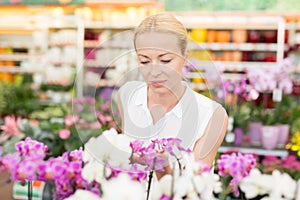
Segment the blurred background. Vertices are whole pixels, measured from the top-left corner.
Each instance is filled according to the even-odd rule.
[[[279,163],[289,156],[294,156],[299,168],[287,169],[295,177],[299,178],[300,132],[300,0],[294,0],[163,0],[1,0],[0,5],[0,144],[3,154],[14,152],[14,144],[28,136],[48,145],[50,152],[55,156],[78,148],[91,137],[99,135],[105,130],[112,127],[118,129],[120,121],[113,96],[115,91],[120,85],[119,79],[127,72],[137,67],[131,39],[134,29],[142,19],[149,15],[164,12],[172,12],[186,27],[189,34],[189,61],[183,72],[184,77],[194,90],[223,104],[229,114],[229,122],[226,137],[218,152],[236,151],[256,154],[262,161],[265,156],[275,156]],[[12,198],[11,184],[0,185],[0,194],[7,194],[6,200]],[[74,125],[71,118],[75,113],[81,121]],[[8,175],[2,172],[0,179],[6,182]],[[97,111],[91,114],[91,109]],[[276,168],[281,169],[280,163]]]

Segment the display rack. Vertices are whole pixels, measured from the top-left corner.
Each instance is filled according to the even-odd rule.
[[[293,62],[294,66],[295,64],[295,69],[298,74],[300,71],[300,60],[299,62],[300,54],[300,16],[298,16],[295,20],[291,21],[287,24],[289,31],[289,41],[288,41],[290,48],[289,56]]]
[[[269,67],[275,63],[283,60],[284,56],[284,52],[288,49],[288,45],[285,42],[285,34],[286,26],[284,18],[279,16],[253,16],[241,15],[235,16],[211,14],[207,15],[201,15],[185,13],[174,13],[177,17],[189,30],[198,29],[216,32],[217,34],[222,32],[223,36],[228,38],[222,38],[223,41],[217,42],[209,42],[205,41],[195,42],[189,45],[192,50],[206,50],[212,52],[254,52],[275,53],[276,57],[271,60],[271,62],[259,61],[254,62],[245,58],[232,62],[234,60],[219,60],[224,66],[226,71],[232,71],[239,72],[247,70],[250,67]],[[249,38],[242,41],[235,42],[233,34],[234,30],[239,30],[246,31],[247,35],[245,37],[249,36],[249,31],[276,31],[276,40],[263,42],[258,40],[250,43]],[[205,61],[200,63],[205,66],[209,62]],[[210,61],[216,61],[212,57]]]
[[[163,10],[163,5],[160,1],[152,0],[148,0],[138,1],[134,0],[116,1],[96,1],[90,0],[86,2],[89,7],[89,12],[94,14],[93,15],[94,20],[88,19],[85,20],[85,37],[84,44],[85,56],[83,65],[85,70],[84,75],[84,87],[86,88],[86,94],[94,90],[99,91],[106,87],[119,87],[118,78],[112,76],[113,72],[115,74],[119,73],[120,77],[124,71],[118,71],[118,70],[122,64],[129,66],[131,65],[130,60],[132,56],[128,55],[128,59],[124,58],[118,59],[124,55],[124,52],[130,52],[133,48],[133,44],[130,36],[122,40],[118,40],[117,35],[123,32],[132,32],[136,25],[144,18],[148,15],[157,13],[159,10]],[[124,63],[119,63],[121,59]],[[98,6],[101,4],[101,8]],[[130,71],[129,67],[127,71]]]
[[[43,83],[47,84],[52,81],[47,78],[50,73],[60,69],[60,66],[69,65],[74,67],[74,73],[76,73],[76,94],[78,97],[82,96],[82,92],[83,78],[82,74],[83,54],[83,47],[84,25],[83,20],[76,16],[63,16],[59,17],[39,16],[21,16],[1,16],[0,29],[0,72],[3,77],[9,77],[10,81],[13,81],[14,74],[26,73],[30,73],[34,75],[35,84],[40,85]],[[62,59],[63,54],[58,54],[55,59],[49,57],[49,53],[52,48],[57,48],[61,49],[72,46],[75,48],[74,55],[70,55],[67,62]],[[63,41],[56,37],[56,41],[51,40],[51,35],[58,31],[70,29],[76,31],[76,36],[72,42],[70,42],[67,35]],[[58,67],[53,70],[47,71],[49,64]]]
[[[231,152],[238,151],[236,152],[246,153],[250,153],[264,156],[267,155],[272,155],[277,156],[283,158],[284,158],[288,155],[288,151],[284,149],[275,149],[271,150],[255,147],[257,148],[251,147],[246,147],[228,146],[220,146],[218,150],[220,153]]]
[[[197,51],[215,52],[240,52],[241,55],[244,52],[268,54],[272,55],[273,57],[267,61],[253,61],[245,59],[236,61],[237,60],[215,60],[210,56],[208,60],[202,59],[197,63],[203,67],[210,66],[216,61],[220,62],[224,66],[225,70],[224,76],[229,79],[238,79],[243,72],[247,71],[247,69],[251,67],[268,68],[274,66],[278,62],[284,60],[284,54],[288,49],[288,45],[286,44],[285,37],[286,24],[283,17],[275,16],[249,16],[245,15],[233,16],[229,16],[215,15],[210,13],[206,15],[202,15],[181,13],[173,13],[178,19],[182,21],[189,31],[193,29],[202,29],[217,31],[233,31],[242,29],[248,31],[272,31],[276,33],[276,37],[275,41],[269,42],[251,42],[247,41],[240,43],[233,42],[231,37],[229,42],[190,42],[188,47],[190,51],[196,50]],[[90,31],[100,33],[104,31],[109,31],[112,33],[116,33],[127,30],[133,30],[135,27],[129,24],[115,25],[110,25],[100,22],[85,22],[85,32]],[[112,49],[124,49],[129,48],[121,45],[113,46],[114,45],[102,47],[98,40],[94,40],[86,39],[84,43],[85,48]],[[87,67],[102,67],[104,66],[92,60],[86,60],[84,65]],[[113,68],[115,66],[109,66]]]
[[[83,52],[84,44],[84,22],[80,17],[76,16],[61,16],[59,17],[49,19],[48,32],[48,36],[47,47],[48,51],[51,49],[58,50],[58,52],[62,52],[62,54],[58,54],[55,59],[48,59],[47,64],[53,65],[57,67],[65,65],[75,67],[73,71],[75,74],[75,81],[76,97],[83,97],[83,74],[84,50]]]
[[[34,73],[42,71],[42,66],[39,65],[39,59],[44,55],[46,51],[46,47],[41,40],[46,33],[47,29],[39,24],[37,19],[31,16],[22,16],[24,17],[16,16],[1,16],[0,23],[0,47],[1,51],[0,56],[0,72],[2,75],[5,74],[9,77],[11,82],[15,74],[24,73]]]

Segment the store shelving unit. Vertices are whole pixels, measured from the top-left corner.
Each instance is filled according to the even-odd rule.
[[[47,33],[47,29],[39,23],[37,19],[31,16],[0,16],[0,50],[1,48],[0,57],[0,73],[5,74],[8,76],[12,77],[16,74],[25,73],[37,73],[42,71],[42,67],[39,63],[39,60],[42,58],[46,51],[46,47],[41,39]]]
[[[119,27],[92,26],[88,25],[90,26],[85,27],[85,34],[92,34],[99,39],[96,40],[86,39],[84,43],[85,53],[85,58],[84,63],[85,71],[93,71],[102,78],[96,82],[101,82],[90,86],[97,88],[105,86],[111,87],[115,86],[116,80],[111,80],[105,76],[106,71],[111,70],[115,70],[117,66],[118,58],[120,56],[125,52],[130,51],[133,47],[129,38],[127,42],[122,41],[117,37],[123,32],[133,31],[133,26]]]
[[[132,40],[130,38],[119,39],[121,33],[128,32],[132,32],[139,21],[148,15],[158,12],[158,10],[163,8],[163,4],[156,0],[146,0],[138,1],[134,0],[116,1],[98,1],[88,0],[86,3],[94,14],[94,16],[99,20],[85,20],[84,27],[85,25],[85,37],[84,44],[85,56],[83,65],[85,70],[84,75],[84,82],[83,87],[87,90],[83,93],[89,94],[90,92],[94,93],[106,87],[119,87],[118,78],[107,75],[111,72],[120,73],[121,77],[122,72],[118,72],[119,66],[123,64],[129,66],[130,65],[130,58],[125,58],[119,59],[125,54],[129,54],[133,47]],[[124,63],[119,63],[121,59]],[[99,6],[101,3],[101,9]]]
[[[287,24],[289,31],[289,41],[288,41],[290,48],[289,57],[291,57],[292,61],[293,61],[295,66],[295,69],[299,74],[300,70],[300,60],[299,62],[300,54],[300,16],[297,17],[292,21]]]
[[[61,66],[72,66],[75,74],[76,72],[76,94],[78,97],[82,96],[82,90],[83,80],[82,76],[83,52],[83,47],[84,25],[81,18],[74,16],[66,16],[56,17],[43,16],[42,18],[31,16],[1,16],[0,29],[0,73],[12,77],[16,74],[25,73],[30,73],[34,76],[38,76],[38,85],[45,83],[60,83],[55,81],[49,80],[49,74],[54,73],[60,74]],[[48,53],[54,48],[62,50],[69,47],[74,47],[75,50],[68,60],[64,60],[62,54],[58,54],[55,59],[49,57]],[[72,42],[67,39],[61,40],[53,35],[57,31],[72,30],[76,32],[76,36]],[[55,66],[55,69],[47,71],[48,65]],[[65,58],[68,57],[67,52],[66,53]]]
[[[212,14],[200,16],[191,14],[188,15],[183,13],[173,13],[181,20],[188,30],[197,29],[204,29],[218,31],[226,30],[229,31],[244,29],[248,31],[252,30],[259,31],[275,31],[277,36],[276,38],[276,42],[251,42],[235,43],[231,41],[227,42],[203,42],[199,43],[191,42],[189,44],[189,50],[195,50],[215,52],[255,52],[276,55],[272,59],[272,61],[261,61],[241,60],[237,61],[229,60],[224,61],[224,60],[219,61],[224,67],[226,72],[224,74],[225,78],[230,79],[238,79],[247,69],[251,67],[268,68],[273,66],[284,58],[284,52],[288,49],[288,45],[285,42],[285,31],[286,27],[285,20],[281,17],[267,16],[259,16],[255,17],[251,16],[236,16],[232,17],[228,16],[215,16]],[[127,24],[110,24],[99,22],[89,22],[85,22],[85,34],[89,31],[95,33],[100,34],[106,31],[110,32],[112,35],[127,30],[133,30],[134,26]],[[100,49],[120,49],[127,50],[132,47],[125,45],[106,44],[104,47],[99,40],[86,38],[84,42],[85,50],[92,49],[96,52]],[[97,61],[96,59],[85,59],[84,64],[84,68],[105,68],[111,70],[115,70],[115,64],[110,64],[109,66]],[[205,68],[205,66],[211,66],[216,60],[211,59],[209,60],[199,60],[198,64]],[[115,81],[102,79],[103,83],[96,86],[103,85],[113,86],[114,85],[104,83],[112,83]],[[88,57],[87,54],[84,56]]]
[[[269,67],[284,59],[284,52],[288,49],[288,45],[285,42],[285,32],[286,26],[284,18],[279,16],[255,16],[239,15],[235,16],[225,15],[215,15],[211,13],[207,15],[200,15],[188,13],[174,13],[177,17],[189,30],[200,29],[207,31],[221,32],[225,31],[230,34],[228,41],[216,42],[208,42],[204,41],[198,42],[193,42],[189,45],[191,50],[209,51],[212,55],[216,52],[220,53],[231,52],[239,52],[241,55],[243,52],[254,53],[262,53],[274,54],[276,55],[271,62],[261,61],[253,61],[245,59],[246,58],[241,59],[242,55],[237,61],[223,59],[217,61],[220,61],[227,72],[242,72],[246,70],[250,67]],[[275,42],[263,42],[259,41],[251,42],[247,41],[235,43],[232,33],[235,30],[245,30],[249,36],[249,31],[254,31],[258,32],[267,31],[271,31],[276,32],[277,37]],[[207,65],[207,64],[215,61],[213,57],[208,61],[200,61],[201,65]]]
[[[55,51],[60,52],[56,59],[51,59],[51,55],[46,63],[56,67],[64,67],[72,69],[72,70],[75,75],[75,81],[76,97],[83,97],[83,66],[84,58],[83,54],[84,42],[84,24],[83,20],[79,17],[75,16],[59,16],[61,17],[49,18],[48,31],[48,38],[47,45],[48,53],[51,49]]]

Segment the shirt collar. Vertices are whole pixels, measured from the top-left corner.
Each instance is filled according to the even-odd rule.
[[[135,92],[134,97],[134,101],[135,105],[141,105],[146,106],[147,104],[147,84],[142,84],[142,86],[138,88],[137,89]]]
[[[143,84],[142,87],[138,88],[135,93],[134,96],[134,101],[135,105],[140,106],[144,107],[143,108],[148,110],[147,101],[147,84]],[[182,103],[183,98],[187,95],[189,88],[186,82],[182,82],[184,83],[182,84],[186,86],[186,89],[181,99],[171,111],[167,113],[167,115],[173,113],[179,118],[182,118],[183,107]]]
[[[183,113],[182,107],[184,107],[180,104],[182,104],[180,100],[177,105],[176,103],[176,106],[168,113],[174,113],[178,118],[182,118],[182,111]]]

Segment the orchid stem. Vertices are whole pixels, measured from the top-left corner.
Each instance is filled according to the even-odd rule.
[[[149,174],[148,186],[147,191],[147,195],[146,200],[149,200],[149,197],[151,185],[152,180],[154,171],[152,169]]]
[[[28,200],[32,200],[32,181],[28,181],[28,192],[27,197],[28,195]]]
[[[176,155],[175,158],[176,158],[179,168],[180,177],[182,174],[182,167],[179,159]]]
[[[153,165],[153,167],[149,174],[148,186],[147,191],[147,195],[146,200],[149,200],[150,192],[151,185],[154,171],[155,170],[156,158],[154,158]]]

